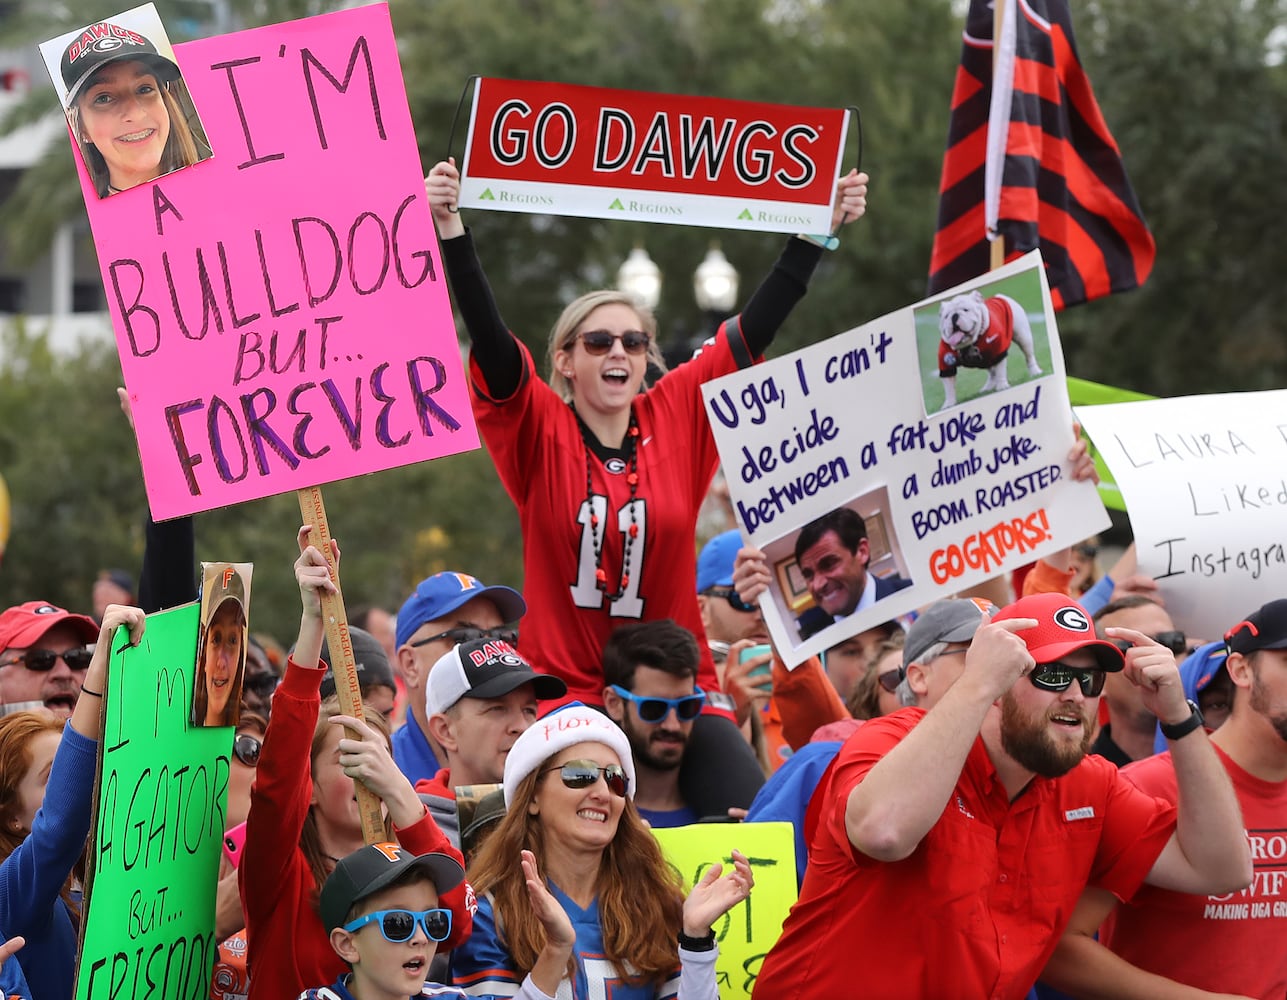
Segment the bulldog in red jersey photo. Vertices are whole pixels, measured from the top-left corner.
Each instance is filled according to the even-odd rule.
[[[1011,345],[1017,346],[1022,353],[1028,376],[1044,374],[1036,356],[1032,326],[1024,306],[1016,298],[1000,293],[985,298],[978,289],[942,301],[938,308],[939,344],[937,354],[937,369],[944,393],[943,410],[958,404],[956,377],[960,367],[986,370],[987,376],[978,394],[1010,389],[1007,367]]]

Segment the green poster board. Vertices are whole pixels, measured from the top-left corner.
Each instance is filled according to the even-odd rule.
[[[197,603],[147,616],[144,636],[138,647],[112,650],[99,761],[95,817],[76,992],[76,1000],[202,1000],[208,995],[216,944],[214,933],[215,896],[224,823],[233,729],[189,726],[198,627]]]
[[[1144,400],[1156,398],[1145,394],[1070,377],[1066,379],[1070,402],[1073,407]],[[1098,489],[1101,500],[1107,508],[1126,512],[1125,502],[1109,469],[1092,441],[1090,445],[1090,452],[1100,478]]]
[[[797,898],[793,829],[789,822],[729,824],[707,823],[653,831],[668,862],[678,871],[687,891],[715,862],[731,866],[731,849],[737,849],[749,859],[755,883],[749,898],[731,909],[714,927],[719,950],[716,969],[721,1000],[744,1000],[750,996],[763,959],[778,938],[787,913]]]

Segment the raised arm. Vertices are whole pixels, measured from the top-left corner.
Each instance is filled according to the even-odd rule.
[[[813,272],[821,258],[822,248],[799,236],[790,239],[772,270],[752,295],[737,320],[752,357],[765,351],[796,304],[804,295]],[[842,226],[865,215],[868,175],[853,169],[837,181],[832,220],[832,232],[838,231]]]
[[[1035,662],[1017,631],[1036,626],[1036,620],[1015,618],[980,626],[966,655],[965,672],[910,733],[875,764],[848,796],[845,814],[846,831],[852,846],[880,861],[896,861],[910,856],[943,812],[989,709]]]
[[[1161,852],[1145,881],[1175,891],[1201,895],[1234,892],[1249,885],[1253,872],[1249,846],[1244,835],[1240,809],[1232,785],[1203,728],[1200,724],[1179,739],[1168,740],[1176,776],[1178,797],[1176,830]],[[1126,654],[1125,677],[1140,688],[1143,705],[1165,726],[1184,723],[1191,715],[1173,653],[1139,631],[1112,626],[1104,630],[1108,638],[1128,641],[1133,644]]]
[[[472,356],[482,371],[488,393],[494,399],[507,399],[519,386],[523,373],[522,357],[517,343],[502,317],[470,236],[466,231],[458,211],[460,176],[453,157],[435,164],[425,179],[426,192],[441,243],[443,259],[454,295],[472,345]]]
[[[110,604],[105,610],[98,640],[70,721],[70,727],[86,738],[97,741],[101,735],[103,695],[106,689],[109,659],[112,652],[125,646],[136,646],[144,633],[145,617],[141,608]]]

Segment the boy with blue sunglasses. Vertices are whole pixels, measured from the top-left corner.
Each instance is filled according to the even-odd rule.
[[[306,991],[299,1000],[393,1000],[415,996],[464,1000],[465,995],[457,989],[425,980],[438,943],[451,935],[451,911],[438,906],[440,896],[458,886],[464,880],[464,870],[454,858],[437,852],[415,856],[396,843],[368,844],[341,859],[321,890],[319,903],[322,920],[329,932],[331,947],[352,969],[331,985]]]

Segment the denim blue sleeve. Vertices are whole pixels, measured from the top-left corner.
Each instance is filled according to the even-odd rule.
[[[31,832],[0,866],[0,928],[6,935],[21,935],[29,939],[46,934],[51,913],[65,882],[84,849],[89,832],[98,743],[78,733],[67,723],[54,758],[42,806],[34,818]]]

